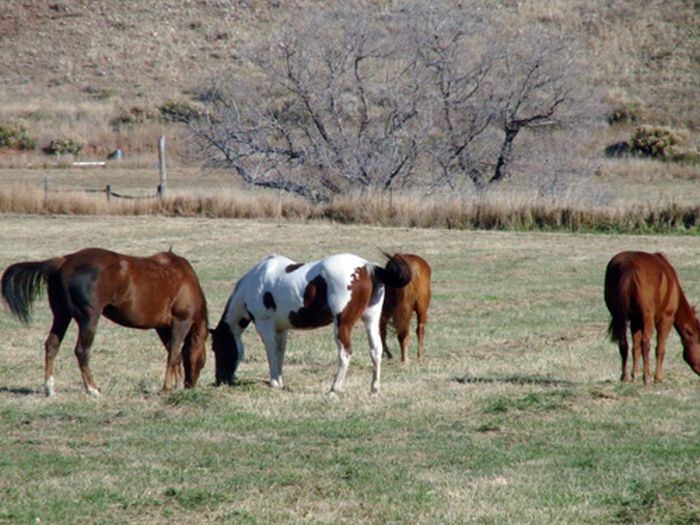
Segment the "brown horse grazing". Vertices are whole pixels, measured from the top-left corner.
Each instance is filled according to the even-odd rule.
[[[431,298],[431,267],[423,258],[412,254],[397,254],[407,261],[411,270],[412,278],[408,285],[402,288],[394,288],[387,285],[380,322],[380,332],[384,353],[389,359],[393,357],[386,344],[387,325],[391,320],[397,332],[397,337],[400,345],[402,362],[408,362],[408,347],[410,327],[413,313],[417,315],[417,327],[416,331],[418,347],[418,361],[423,362],[425,328],[427,321],[427,313]]]
[[[164,386],[166,390],[182,384],[183,356],[184,360],[184,384],[186,388],[195,386],[206,357],[205,342],[208,332],[207,307],[197,276],[187,260],[170,252],[159,253],[145,258],[129,256],[98,248],[88,248],[72,254],[37,262],[19,262],[8,267],[2,277],[2,295],[11,312],[22,322],[27,323],[31,320],[31,304],[46,283],[49,301],[53,316],[53,323],[45,343],[45,387],[47,395],[54,396],[54,361],[71,319],[76,321],[79,331],[75,351],[85,388],[89,394],[100,395],[89,368],[89,351],[95,335],[98,321],[101,315],[125,327],[156,330],[168,353]]]
[[[684,359],[696,373],[700,375],[700,323],[682,291],[675,271],[664,254],[626,251],[614,256],[608,264],[605,277],[605,302],[612,316],[609,328],[611,340],[618,343],[622,362],[621,382],[628,381],[627,368],[628,345],[627,336],[627,321],[630,323],[633,341],[633,357],[632,382],[637,378],[640,353],[643,358],[643,380],[646,385],[650,376],[649,366],[650,340],[655,327],[657,332],[655,383],[663,380],[663,362],[665,351],[665,341],[673,325],[680,336],[684,350]]]

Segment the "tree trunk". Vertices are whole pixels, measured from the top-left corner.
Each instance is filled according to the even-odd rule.
[[[512,152],[512,148],[514,140],[520,130],[520,126],[514,125],[516,126],[506,126],[505,135],[499,154],[493,177],[489,180],[489,184],[503,180],[509,176],[508,170]]]

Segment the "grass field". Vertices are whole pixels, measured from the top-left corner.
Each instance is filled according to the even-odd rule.
[[[196,390],[161,393],[165,356],[155,333],[124,329],[102,319],[93,349],[92,368],[103,395],[97,400],[85,395],[72,351],[76,331],[70,330],[57,360],[55,400],[42,396],[43,343],[50,321],[46,298],[37,301],[34,323],[25,328],[0,309],[0,523],[533,523],[700,523],[700,381],[682,361],[678,336],[672,334],[666,361],[666,381],[659,386],[620,385],[618,352],[605,336],[608,318],[602,299],[602,278],[608,258],[621,249],[664,250],[674,262],[691,303],[700,299],[700,237],[635,236],[455,231],[346,226],[324,223],[295,224],[196,218],[0,215],[0,267],[22,260],[41,259],[94,245],[142,256],[170,248],[189,258],[199,275],[209,303],[211,325],[217,322],[236,279],[259,258],[275,251],[304,262],[332,252],[348,251],[379,261],[379,249],[420,253],[433,265],[433,297],[424,364],[383,361],[382,394],[369,395],[371,367],[364,336],[356,329],[352,362],[342,396],[326,397],[337,361],[330,329],[291,334],[282,392],[266,387],[267,367],[263,349],[253,329],[246,332],[247,358],[239,370],[239,386],[214,388],[212,352]]]

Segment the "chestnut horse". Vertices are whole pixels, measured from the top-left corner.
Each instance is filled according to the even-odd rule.
[[[399,288],[406,285],[411,278],[409,265],[399,256],[392,257],[384,268],[352,254],[338,254],[308,263],[297,263],[285,257],[274,255],[261,260],[237,282],[213,335],[213,349],[216,360],[216,384],[233,382],[235,373],[244,356],[242,333],[252,320],[266,348],[269,370],[270,386],[283,388],[282,370],[289,329],[312,329],[333,323],[338,356],[338,369],[330,392],[340,391],[351,357],[351,331],[355,323],[361,319],[367,332],[370,354],[373,363],[372,392],[378,392],[380,384],[381,341],[379,331],[379,322],[386,284]]]
[[[630,323],[633,342],[632,382],[637,378],[640,353],[643,359],[643,379],[645,384],[650,380],[649,359],[652,333],[656,328],[657,336],[655,382],[662,382],[666,339],[673,325],[680,336],[684,350],[684,359],[696,373],[700,375],[700,323],[682,291],[676,272],[666,257],[660,253],[625,251],[614,256],[607,266],[605,278],[605,302],[612,316],[609,328],[611,340],[618,343],[622,364],[621,382],[628,381],[627,360],[629,347],[627,337],[627,323]]]
[[[19,262],[8,267],[2,277],[2,295],[11,312],[22,322],[27,323],[31,320],[31,305],[46,283],[53,321],[45,346],[45,389],[48,396],[54,395],[54,360],[72,318],[76,321],[79,330],[75,351],[85,388],[89,394],[100,395],[89,367],[89,352],[95,336],[97,324],[101,315],[125,327],[156,330],[168,353],[164,385],[165,390],[181,385],[184,356],[184,387],[195,387],[206,357],[205,342],[208,332],[206,302],[196,274],[187,260],[170,252],[159,253],[145,258],[129,256],[98,248],[88,248],[75,253],[38,262]]]
[[[401,352],[401,362],[408,362],[408,346],[412,316],[415,311],[417,322],[416,332],[418,349],[418,361],[423,362],[425,328],[428,316],[428,310],[431,298],[431,267],[423,258],[412,254],[399,254],[402,258],[408,262],[411,270],[412,278],[408,285],[402,288],[386,287],[385,296],[380,323],[380,331],[384,353],[389,359],[393,357],[386,344],[387,326],[390,320],[396,330]]]

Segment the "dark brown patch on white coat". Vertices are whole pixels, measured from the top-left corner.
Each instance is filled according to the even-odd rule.
[[[309,282],[304,290],[303,303],[303,307],[298,310],[289,313],[289,320],[292,326],[299,329],[309,329],[324,326],[331,324],[333,318],[332,313],[328,305],[327,294],[327,284],[324,278],[319,275]]]
[[[263,304],[268,310],[272,310],[275,311],[276,309],[276,304],[273,295],[268,291],[264,293],[263,298]]]

